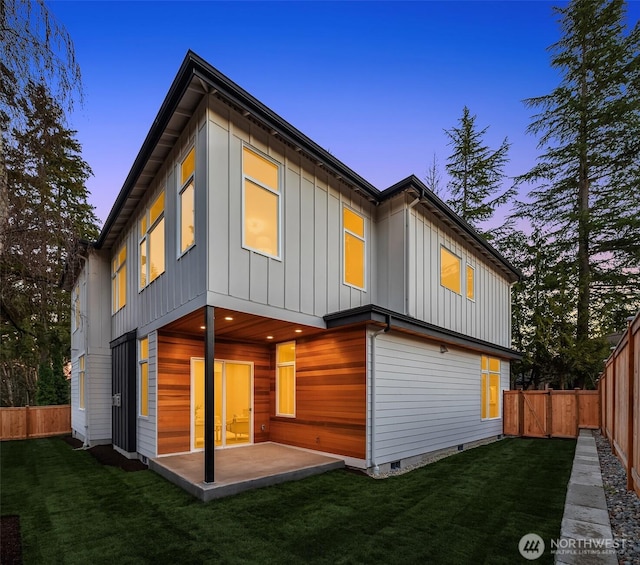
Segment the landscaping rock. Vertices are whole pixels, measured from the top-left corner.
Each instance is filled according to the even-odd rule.
[[[640,498],[635,492],[627,490],[626,486],[627,480],[625,471],[617,457],[613,454],[608,441],[598,432],[593,432],[599,456],[605,495],[614,539],[619,541],[618,558],[620,565],[640,565]]]

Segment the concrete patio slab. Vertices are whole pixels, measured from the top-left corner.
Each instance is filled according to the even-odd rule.
[[[233,495],[248,490],[304,478],[317,474],[344,467],[344,460],[326,456],[297,448],[269,442],[240,447],[216,450],[214,456],[214,483],[204,483],[204,451],[157,458],[149,461],[149,468],[201,500],[206,501]]]

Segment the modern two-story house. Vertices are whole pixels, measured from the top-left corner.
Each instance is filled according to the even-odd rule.
[[[518,271],[413,175],[381,192],[191,51],[180,68],[96,242],[89,245],[72,290],[72,429],[86,444],[111,443],[123,454],[143,460],[204,449],[204,481],[213,481],[211,466],[218,450],[268,441],[339,456],[351,466],[371,470],[401,465],[432,452],[498,436],[502,433],[501,391],[509,388],[509,365],[519,354],[510,348],[510,287],[519,277]]]

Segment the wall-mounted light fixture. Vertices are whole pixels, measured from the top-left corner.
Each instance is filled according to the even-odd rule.
[[[440,353],[447,353],[449,351],[447,346],[443,344],[441,344],[440,347]]]

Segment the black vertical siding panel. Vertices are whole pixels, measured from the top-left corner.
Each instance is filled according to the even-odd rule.
[[[137,332],[134,330],[111,342],[112,356],[112,395],[120,394],[121,398],[120,406],[112,406],[112,440],[114,445],[127,452],[136,452],[137,448],[136,435],[137,407],[136,399],[137,379],[137,362],[136,339]]]

